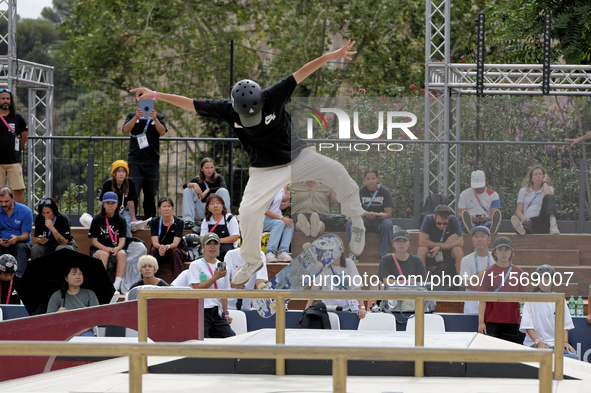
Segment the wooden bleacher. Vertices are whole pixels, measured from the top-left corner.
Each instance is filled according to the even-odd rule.
[[[515,264],[531,275],[538,265],[549,264],[555,267],[558,272],[562,273],[573,272],[572,278],[568,286],[563,285],[555,290],[566,293],[567,298],[571,295],[587,298],[589,285],[591,281],[591,234],[530,235],[520,236],[514,233],[500,233],[495,236],[506,236],[511,238],[515,251]],[[364,253],[360,256],[358,266],[359,273],[371,275],[376,274],[379,265],[378,238],[376,233],[367,233]],[[81,252],[87,253],[90,245],[87,229],[80,227],[73,227],[72,232]],[[293,255],[297,255],[305,243],[313,239],[305,237],[301,232],[296,231],[292,240],[291,250]],[[161,266],[158,273],[159,277],[170,283],[173,280],[171,266]],[[270,279],[288,264],[279,262],[267,264]],[[151,243],[149,230],[134,231],[134,236],[143,240],[149,249]],[[457,304],[446,305],[438,303],[437,311],[446,312],[462,312]],[[416,254],[418,246],[418,232],[410,232],[411,238],[411,246],[409,252]],[[470,254],[473,250],[470,234],[465,234],[464,239],[464,254]],[[304,301],[291,301],[290,308],[297,309],[303,307]],[[336,232],[342,239],[346,244],[346,234],[342,232]],[[193,232],[185,230],[185,234]]]

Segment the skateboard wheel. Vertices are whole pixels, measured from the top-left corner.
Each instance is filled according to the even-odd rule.
[[[311,243],[309,242],[307,242],[302,245],[303,250],[306,250],[310,248],[311,247]]]

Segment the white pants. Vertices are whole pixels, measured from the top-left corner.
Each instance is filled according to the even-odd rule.
[[[303,150],[295,160],[288,164],[279,166],[262,168],[251,167],[249,171],[249,179],[243,195],[239,210],[240,226],[243,241],[240,250],[240,257],[248,263],[254,263],[261,260],[260,241],[263,230],[264,215],[277,192],[284,186],[293,182],[316,181],[325,184],[334,190],[341,205],[342,213],[349,217],[363,216],[363,210],[360,203],[359,187],[351,178],[341,163],[317,153],[314,147],[310,147]],[[298,255],[300,250],[296,250],[293,255]]]

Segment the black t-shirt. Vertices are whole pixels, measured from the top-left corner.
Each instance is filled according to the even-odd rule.
[[[139,149],[139,144],[136,136],[143,133],[147,120],[142,119],[138,119],[135,124],[130,133],[130,150],[128,158],[137,161],[143,161],[158,162],[160,156],[159,147],[159,143],[160,135],[157,130],[153,120],[149,119],[150,123],[146,131],[149,146],[143,149]],[[157,118],[164,127],[167,133],[167,127],[165,123],[165,117],[161,114],[157,112]],[[135,116],[135,112],[130,112],[125,119],[124,125],[130,121]]]
[[[69,241],[72,239],[71,230],[71,226],[69,220],[65,215],[59,214],[55,219],[54,227],[65,239]],[[38,214],[35,220],[35,227],[34,236],[37,237],[43,235],[47,236],[50,232],[45,223],[45,219],[42,214]],[[50,233],[47,244],[57,247],[59,244],[57,241],[53,232]]]
[[[28,132],[28,127],[24,118],[22,115],[17,113],[15,116],[8,115],[3,118],[14,132],[14,133],[9,130],[2,120],[0,120],[0,164],[13,164],[22,162],[20,147],[18,151],[15,150],[15,138],[23,132]]]
[[[146,285],[143,280],[144,279],[142,279],[137,282],[133,284],[130,288],[130,290],[136,287]],[[160,280],[157,285],[157,286],[168,287],[169,285],[167,282],[161,279]]]
[[[386,207],[394,208],[394,204],[392,196],[390,192],[386,187],[379,185],[376,196],[371,203],[371,204],[368,208],[367,206],[376,191],[369,191],[366,185],[361,187],[359,191],[362,208],[367,211],[372,212],[379,213],[383,212]]]
[[[134,206],[138,207],[138,199],[137,195],[134,181],[132,179],[128,178],[129,183],[129,187],[128,194],[124,197],[122,189],[116,187],[116,191],[119,200],[118,204],[118,208],[122,208],[121,207],[124,202],[123,208],[127,207],[127,202],[131,200],[134,202]],[[112,187],[112,178],[104,182],[99,198],[101,201],[103,196],[107,192],[113,192]]]
[[[11,281],[0,281],[0,304],[16,304],[16,305],[20,304],[20,298],[16,290],[20,282],[20,278],[14,275],[12,281],[12,289],[11,286]],[[7,297],[10,289],[10,298]],[[7,299],[8,299],[8,303],[7,303]]]
[[[88,235],[89,238],[98,238],[99,243],[107,247],[117,247],[119,239],[123,237],[127,237],[127,222],[122,216],[117,215],[109,219],[110,232],[107,228],[105,219],[99,222],[99,214],[93,218]],[[94,246],[91,245],[91,250],[97,250]],[[111,240],[111,235],[113,239],[117,239],[116,243]]]
[[[220,175],[218,175],[216,179],[213,183],[207,182],[207,184],[210,189],[210,193],[214,193],[221,188],[228,188],[226,183],[224,177]],[[194,177],[186,183],[183,184],[183,188],[187,188],[187,184],[192,183],[198,183],[202,191],[206,191],[206,187],[205,184],[203,184],[199,183],[199,179],[198,177]]]
[[[433,242],[442,243],[444,242],[454,233],[461,237],[463,234],[459,221],[455,216],[451,215],[450,214],[448,226],[443,229],[438,229],[433,213],[425,217],[420,229],[420,231],[429,235],[429,240]],[[445,233],[442,232],[445,230]]]
[[[160,245],[165,245],[172,244],[176,236],[182,239],[183,235],[184,225],[183,221],[180,217],[173,216],[173,221],[170,226],[167,233],[167,225],[160,224],[161,215],[152,219],[149,224],[150,225],[151,237],[157,236],[159,241]],[[160,236],[159,233],[159,226],[160,228]]]
[[[198,114],[202,116],[221,119],[230,125],[241,142],[244,149],[247,153],[252,167],[269,167],[291,163],[307,145],[295,132],[290,115],[286,110],[285,106],[293,93],[297,83],[292,75],[289,76],[263,90],[264,104],[261,123],[253,127],[243,127],[238,114],[233,110],[231,100],[227,99],[217,100],[194,100],[194,106]]]
[[[410,275],[420,276],[424,279],[426,279],[427,275],[426,269],[424,263],[420,258],[410,253],[409,256],[405,261],[398,260],[401,269],[404,276],[407,277]],[[399,271],[391,253],[383,256],[380,261],[377,274],[381,281],[389,276],[393,276],[395,278],[399,276]]]

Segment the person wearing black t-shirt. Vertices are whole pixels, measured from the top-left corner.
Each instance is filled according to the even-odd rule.
[[[28,127],[24,118],[17,110],[12,92],[8,89],[0,89],[0,121],[0,153],[0,185],[8,184],[14,190],[14,198],[17,203],[25,204],[24,192],[25,186],[22,170],[22,163],[21,152],[25,145],[28,138]]]
[[[130,290],[134,288],[139,286],[150,285],[168,287],[169,285],[166,281],[158,278],[155,275],[159,269],[159,264],[155,257],[151,255],[144,255],[138,259],[137,269],[141,273],[142,279],[133,284],[130,288]]]
[[[20,277],[16,276],[15,274],[17,270],[17,261],[11,254],[5,254],[0,257],[0,304],[13,304],[17,305],[20,304],[20,298],[16,289],[19,285],[20,281]]]
[[[310,180],[319,181],[334,189],[341,204],[342,212],[353,220],[350,248],[354,254],[361,255],[365,242],[365,229],[362,218],[363,212],[359,200],[358,187],[341,163],[319,154],[300,139],[294,129],[290,116],[285,107],[298,84],[328,62],[343,58],[349,60],[356,52],[351,50],[355,42],[348,42],[345,46],[322,56],[308,63],[294,73],[265,89],[261,89],[258,84],[250,80],[242,80],[232,88],[231,99],[211,100],[194,100],[181,96],[156,92],[142,87],[130,90],[136,93],[136,99],[149,98],[158,99],[197,113],[202,116],[223,120],[230,125],[247,153],[251,164],[248,183],[244,191],[239,211],[241,232],[243,241],[239,256],[246,262],[235,273],[231,283],[240,285],[248,281],[251,275],[263,266],[260,250],[260,240],[262,233],[264,214],[277,191],[286,184]]]
[[[398,285],[424,285],[427,277],[426,269],[422,260],[418,257],[407,252],[410,246],[410,236],[406,230],[399,230],[393,234],[393,241],[394,253],[382,257],[379,265],[377,274],[383,284],[387,286]]]
[[[364,175],[365,186],[361,187],[359,191],[361,205],[365,211],[363,219],[366,229],[379,234],[380,242],[379,250],[380,258],[385,255],[389,254],[392,235],[392,231],[393,225],[391,220],[394,204],[392,196],[389,190],[385,187],[378,183],[379,179],[378,171],[375,169],[367,169]],[[350,221],[346,224],[347,238],[351,238],[351,229],[352,222]]]
[[[117,291],[120,290],[122,281],[127,267],[127,254],[123,249],[125,246],[127,234],[127,223],[119,214],[117,209],[118,199],[117,194],[113,192],[108,192],[103,195],[102,201],[101,212],[93,218],[88,235],[91,240],[90,255],[102,261],[107,270],[110,261],[116,263],[115,279],[114,286]]]
[[[168,130],[165,121],[165,117],[161,114],[152,109],[148,114],[148,120],[143,120],[144,113],[139,107],[135,112],[129,113],[126,118],[123,127],[123,132],[130,135],[130,148],[127,161],[129,165],[129,177],[135,181],[136,193],[138,197],[142,189],[144,193],[144,201],[143,205],[144,213],[144,218],[155,217],[156,213],[156,207],[155,200],[158,190],[160,174],[160,170],[159,161],[160,157],[159,142],[160,137],[164,136]]]
[[[33,240],[34,244],[31,250],[31,260],[61,249],[66,248],[77,251],[78,247],[75,242],[71,233],[70,223],[67,217],[59,212],[56,202],[50,198],[44,198],[39,202],[38,209],[38,214],[35,220],[35,228]]]
[[[180,247],[182,242],[184,225],[182,220],[178,217],[172,215],[174,204],[170,197],[161,197],[158,202],[158,208],[161,216],[153,218],[150,222],[150,226],[152,246],[149,253],[160,263],[171,263],[173,270],[173,277],[176,278],[183,270],[183,262],[187,260],[187,254],[185,250]]]
[[[183,219],[185,223],[185,229],[193,229],[196,218],[200,220],[205,217],[205,203],[208,196],[214,193],[221,196],[228,211],[231,211],[230,197],[224,177],[216,172],[215,162],[212,158],[204,157],[200,164],[199,176],[193,178],[183,185],[183,203],[182,207]]]
[[[99,198],[100,200],[105,193],[110,191],[116,193],[119,200],[117,208],[118,208],[120,216],[126,220],[128,228],[128,233],[131,233],[131,222],[136,221],[136,217],[135,210],[138,203],[138,199],[136,191],[136,187],[134,182],[129,176],[129,165],[123,160],[117,160],[112,163],[111,178],[104,182]]]

